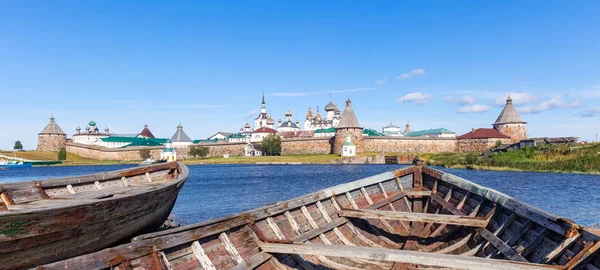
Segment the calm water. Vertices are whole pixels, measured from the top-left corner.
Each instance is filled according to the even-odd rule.
[[[180,194],[173,212],[182,223],[187,224],[201,221],[258,207],[269,203],[288,199],[331,186],[399,168],[391,165],[196,165],[190,167],[190,176]],[[450,169],[443,170],[485,186],[499,191],[554,214],[572,219],[583,225],[591,225],[600,224],[600,176],[592,175],[522,172],[504,172],[474,171]],[[40,179],[92,173],[127,168],[133,165],[111,165],[109,166],[46,167],[36,167],[28,169],[11,169],[0,172],[0,183]]]

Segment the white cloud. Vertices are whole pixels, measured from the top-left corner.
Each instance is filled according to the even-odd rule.
[[[352,89],[334,90],[326,91],[304,92],[283,92],[267,94],[267,96],[284,97],[299,97],[313,95],[318,95],[332,93],[343,93],[347,92],[366,91],[371,91],[376,89],[374,88],[356,88]]]
[[[565,108],[578,108],[582,106],[581,102],[578,100],[576,100],[569,102],[564,101],[561,97],[557,96],[549,100],[542,102],[535,106],[528,106],[522,107],[518,109],[520,113],[527,114],[535,114],[552,109]]]
[[[414,103],[418,105],[426,104],[431,97],[431,94],[424,94],[420,92],[413,92],[415,93],[410,93],[397,99],[398,104],[399,103]]]
[[[252,116],[258,114],[258,111],[256,110],[252,110],[248,112],[248,116]]]
[[[423,75],[426,73],[424,69],[420,68],[419,69],[415,69],[410,71],[406,73],[400,74],[402,75],[395,77],[398,79],[409,79],[415,76],[418,76]]]
[[[379,85],[385,84],[386,83],[386,79],[378,79],[380,80],[376,80],[375,79],[374,84]]]
[[[536,102],[540,99],[539,98],[533,95],[526,92],[522,92],[520,93],[509,93],[513,101],[513,104],[517,105],[528,104]],[[506,103],[507,96],[508,95],[504,94],[501,96],[497,97],[495,101],[495,105],[500,106],[504,106]]]
[[[483,105],[479,104],[474,104],[476,105],[464,106],[458,109],[458,112],[461,113],[468,114],[475,113],[479,113],[488,111],[490,108],[490,106]]]
[[[460,98],[456,99],[451,96],[446,96],[444,99],[445,101],[455,103],[462,105],[472,104],[476,102],[476,100],[474,97],[470,96],[464,96]]]
[[[472,104],[476,102],[475,98],[474,98],[471,96],[465,96],[461,98],[458,101],[459,104],[463,105],[468,104]]]
[[[600,108],[593,108],[589,109],[586,109],[583,111],[576,114],[574,115],[587,118],[591,117],[600,116]]]

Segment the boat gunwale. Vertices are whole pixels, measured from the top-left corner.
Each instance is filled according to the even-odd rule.
[[[269,209],[292,202],[304,200],[312,197],[311,201],[305,203],[305,205],[336,196],[368,186],[402,177],[407,176],[416,171],[417,166],[407,166],[394,170],[359,179],[299,196],[288,200],[275,202],[256,208],[176,228],[166,230],[158,232],[145,234],[134,237],[131,241],[138,241],[177,233],[230,220],[244,216],[248,217],[255,217],[252,221],[259,220],[263,218],[281,213],[291,209],[299,208],[300,206],[291,206],[284,209],[279,209],[275,212],[268,211]],[[480,196],[492,202],[497,203],[518,215],[528,219],[532,219],[527,215],[523,215],[523,213],[532,213],[550,222],[539,223],[538,221],[532,220],[532,221],[560,234],[565,235],[576,233],[572,230],[585,231],[600,239],[600,233],[598,233],[590,227],[582,226],[571,220],[555,215],[505,194],[496,190],[482,186],[478,184],[455,175],[422,165],[423,173],[439,180],[458,187],[472,193]],[[264,213],[268,212],[265,217],[256,217],[260,212]],[[565,223],[566,229],[556,223]]]
[[[53,205],[46,207],[41,207],[37,208],[0,211],[0,218],[7,217],[51,211],[59,209],[67,209],[75,207],[80,207],[85,205],[102,203],[108,201],[125,199],[137,196],[151,192],[156,192],[173,185],[177,185],[179,186],[186,181],[189,176],[189,168],[180,161],[175,169],[179,168],[180,172],[176,178],[171,181],[154,184],[150,183],[139,187],[155,187],[155,189],[150,189],[137,193],[127,192],[118,194],[123,195],[116,198],[112,196],[98,199],[55,199],[51,198],[48,200],[64,200],[65,203]],[[132,168],[87,175],[82,176],[92,176],[101,175],[109,173],[121,173],[131,171]],[[170,169],[170,167],[150,171],[153,172],[158,172]],[[18,182],[12,184],[29,183],[36,183],[36,181],[29,181],[25,182]],[[65,178],[55,178],[50,180],[62,180]],[[90,183],[95,181],[89,181],[87,182],[80,182],[80,184]],[[117,179],[116,177],[114,178],[106,178],[105,181],[108,180]],[[144,172],[132,176],[142,175]],[[0,188],[0,192],[6,191],[1,189]],[[36,188],[31,186],[27,188]],[[136,169],[139,167],[135,167],[132,169]]]

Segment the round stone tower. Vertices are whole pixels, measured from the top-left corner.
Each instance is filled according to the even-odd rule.
[[[38,136],[38,140],[37,151],[42,151],[57,152],[63,147],[67,140],[66,135],[56,122],[54,116],[52,115],[48,124]]]
[[[363,129],[359,124],[352,107],[350,99],[346,100],[346,106],[339,123],[336,128],[336,134],[335,132],[334,142],[333,153],[338,155],[342,153],[342,147],[349,137],[351,142],[355,144],[356,148],[356,153],[361,153],[363,148],[363,137],[362,133]]]
[[[512,100],[509,93],[507,98],[505,107],[504,108],[493,125],[493,128],[497,130],[502,134],[510,137],[512,142],[516,142],[527,138],[526,122],[523,121],[513,105]]]

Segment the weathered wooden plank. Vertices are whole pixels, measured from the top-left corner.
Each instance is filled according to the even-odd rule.
[[[445,224],[450,224],[477,227],[485,227],[487,224],[487,220],[483,218],[465,216],[443,215],[436,214],[416,213],[398,212],[375,210],[366,210],[342,210],[339,212],[340,216],[358,218],[371,218],[397,220],[407,220],[417,222],[429,222]]]
[[[343,218],[338,218],[336,219],[322,227],[318,227],[301,234],[293,238],[292,241],[300,243],[317,237],[322,234],[332,230],[348,222],[348,220]]]
[[[516,269],[520,270],[527,269],[555,269],[554,267],[546,265],[517,262],[502,260],[487,259],[444,254],[436,254],[413,251],[376,248],[325,245],[317,244],[284,244],[262,243],[259,247],[265,252],[274,253],[311,255],[365,259],[381,261],[386,261],[422,265],[436,267],[444,267],[466,269]]]
[[[590,242],[579,252],[564,265],[565,270],[566,269],[579,269],[580,267],[578,266],[585,266],[590,260],[594,258],[594,254],[598,253],[600,250],[600,241],[596,241],[598,242]]]
[[[506,257],[511,260],[518,261],[526,262],[528,261],[524,258],[508,245],[503,241],[487,230],[487,229],[482,228],[477,230],[478,233],[501,252]]]
[[[231,270],[238,270],[253,269],[261,265],[266,262],[273,257],[272,255],[264,252],[259,252],[251,257],[246,261],[244,261],[241,263],[231,268]]]
[[[286,238],[285,237],[281,230],[279,228],[274,222],[272,217],[268,217],[266,220],[269,226],[273,231],[278,238],[278,239],[282,240]]]
[[[15,203],[14,201],[7,192],[2,192],[0,195],[0,196],[2,200],[6,206],[14,205]]]
[[[235,264],[241,264],[245,261],[244,260],[235,247],[225,232],[224,232],[219,235],[219,238],[227,251],[235,262],[237,263]]]
[[[365,188],[363,187],[361,187],[360,190],[362,194],[366,200],[369,205],[373,204],[373,202],[367,192]]]
[[[203,269],[208,270],[216,270],[215,266],[213,264],[204,251],[202,247],[198,241],[194,241],[191,246],[194,254],[197,259],[203,268]]]
[[[505,208],[514,212],[520,216],[524,217],[553,231],[569,237],[577,233],[577,232],[581,227],[573,222],[554,215],[529,205],[492,189],[481,186],[477,184],[456,176],[436,170],[432,168],[427,167],[423,169],[424,173],[466,190],[475,194],[477,194]]]
[[[549,253],[543,258],[538,261],[534,261],[537,263],[541,263],[546,264],[551,262],[555,260],[565,249],[569,248],[571,244],[572,244],[581,237],[581,234],[578,234],[571,237],[566,238]]]
[[[442,206],[442,207],[450,212],[455,215],[465,215],[465,213],[461,211],[456,207],[452,204],[446,200],[445,200],[438,195],[432,193],[430,196],[432,199],[433,200]],[[466,199],[466,194],[465,197]]]

